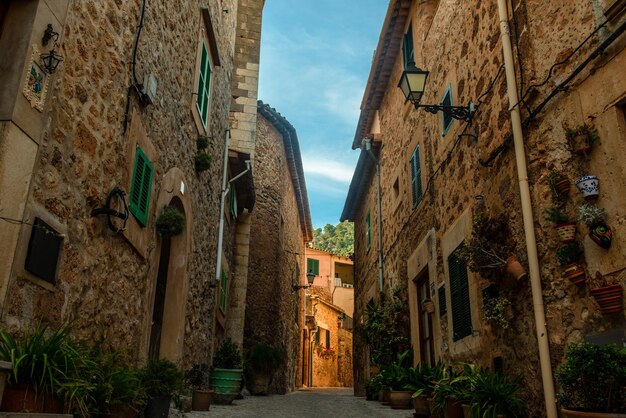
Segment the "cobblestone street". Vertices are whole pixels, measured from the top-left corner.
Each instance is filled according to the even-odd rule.
[[[237,400],[230,406],[212,405],[209,412],[194,412],[183,415],[189,418],[215,417],[224,418],[247,417],[289,418],[320,417],[353,418],[371,417],[384,418],[408,418],[412,416],[413,410],[394,410],[376,401],[367,401],[363,398],[354,397],[352,388],[316,388],[289,393],[285,395],[277,395],[265,397],[249,396],[242,400]]]

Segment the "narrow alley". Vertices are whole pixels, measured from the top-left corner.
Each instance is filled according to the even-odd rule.
[[[374,418],[411,417],[413,410],[394,410],[375,401],[367,401],[363,398],[354,397],[352,388],[315,388],[297,391],[284,395],[246,397],[242,400],[237,400],[231,405],[211,405],[209,412],[194,412],[183,414],[187,418],[200,418],[207,417],[218,418],[253,417],[284,418],[329,417],[354,418],[370,417]]]

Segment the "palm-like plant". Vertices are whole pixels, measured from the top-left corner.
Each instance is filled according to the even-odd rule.
[[[516,418],[526,416],[524,413],[524,402],[520,396],[522,388],[519,381],[519,378],[509,379],[500,373],[496,373],[482,368],[479,372],[473,374],[471,378],[471,389],[468,396],[472,418],[497,418],[498,415],[503,415],[508,418]]]
[[[414,392],[412,396],[413,398],[424,395],[428,396],[433,393],[436,383],[444,379],[447,375],[447,371],[444,362],[440,361],[434,366],[432,366],[428,363],[420,363],[414,368],[410,368],[407,372],[407,384],[405,388]]]

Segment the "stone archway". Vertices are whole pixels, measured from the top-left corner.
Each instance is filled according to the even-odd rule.
[[[150,322],[144,340],[145,352],[148,358],[165,358],[177,364],[182,360],[188,287],[187,266],[188,257],[191,252],[191,237],[192,219],[189,200],[185,192],[186,184],[181,170],[174,168],[164,175],[156,205],[155,212],[157,216],[165,206],[173,206],[185,215],[185,229],[181,234],[170,238],[157,237],[157,245],[151,257],[151,266],[149,276],[152,282],[151,293],[147,318]]]

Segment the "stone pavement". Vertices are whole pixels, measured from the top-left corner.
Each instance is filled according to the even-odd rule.
[[[234,418],[238,417],[249,418],[265,417],[272,418],[318,418],[322,417],[343,418],[361,418],[365,417],[382,418],[411,418],[414,410],[394,410],[376,401],[367,401],[363,398],[354,397],[352,388],[315,388],[306,389],[284,395],[262,396],[249,396],[242,400],[236,400],[230,406],[218,405],[211,405],[209,412],[193,412],[184,414],[184,418],[203,418],[207,417],[224,418]]]

